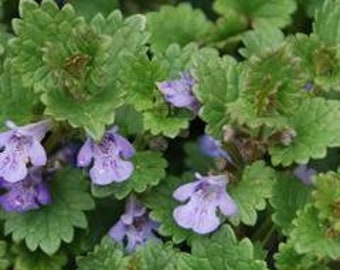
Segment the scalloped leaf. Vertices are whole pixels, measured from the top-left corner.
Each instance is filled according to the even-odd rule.
[[[107,236],[102,239],[101,243],[97,245],[94,249],[94,251],[89,253],[85,256],[77,258],[77,262],[78,270],[92,270],[96,269],[105,270],[109,270],[113,269],[118,270],[123,270],[128,269],[129,262],[127,257],[125,257],[121,246],[117,244],[108,236]]]
[[[326,0],[320,9],[317,9],[315,16],[315,21],[313,27],[313,31],[317,36],[320,40],[328,44],[338,45],[340,41],[340,2],[336,0]]]
[[[287,243],[282,243],[279,247],[279,252],[275,254],[274,259],[275,257],[275,265],[278,270],[293,270],[291,269],[298,270],[330,270],[322,261],[320,262],[317,257],[309,254],[298,254],[291,243],[285,244]]]
[[[147,13],[147,28],[151,34],[151,46],[154,51],[165,51],[170,44],[175,43],[183,46],[192,41],[200,40],[202,38],[207,34],[212,24],[207,19],[202,11],[198,9],[194,9],[188,4],[181,4],[175,7],[173,6],[162,6],[159,11]]]
[[[272,163],[275,165],[281,164],[286,167],[294,162],[304,164],[308,163],[309,159],[320,159],[326,156],[327,151],[327,147],[335,147],[340,145],[340,126],[337,124],[340,120],[340,103],[337,101],[328,100],[328,101],[321,98],[306,98],[294,112],[292,116],[288,120],[289,125],[297,134],[292,143],[288,146],[280,146],[276,145],[269,148],[269,152],[271,155]]]
[[[54,270],[62,270],[64,265],[65,266],[67,262],[67,258],[66,254],[59,252],[51,256],[45,254],[40,251],[36,252],[31,252],[24,248],[20,246],[15,251],[18,255],[15,260],[14,265],[14,269],[19,270],[47,270],[45,269]]]
[[[227,113],[227,108],[229,104],[237,99],[241,81],[241,69],[233,58],[229,57],[220,58],[216,55],[214,56],[207,56],[206,61],[198,62],[195,66],[195,74],[198,84],[193,91],[203,106],[199,114],[202,119],[207,123],[206,132],[217,138],[221,136],[222,127],[229,122],[229,117]]]
[[[288,235],[292,228],[292,222],[296,217],[296,211],[303,209],[306,203],[310,201],[311,187],[305,185],[299,180],[293,176],[286,174],[281,174],[278,179],[274,184],[272,197],[270,199],[270,204],[273,206],[274,210],[272,217],[273,222],[280,227],[285,235]]]
[[[165,177],[165,170],[167,163],[160,153],[147,151],[136,153],[131,159],[135,167],[134,171],[132,175],[129,179],[124,182],[120,183],[114,183],[110,185],[104,186],[92,185],[92,194],[96,197],[105,197],[114,194],[115,197],[120,200],[126,197],[133,191],[139,193],[143,192],[149,187],[156,186],[159,182],[159,181]]]
[[[256,259],[254,255],[254,248],[251,242],[248,238],[245,238],[240,241],[238,241],[233,230],[230,226],[226,225],[210,237],[198,237],[193,240],[192,245],[192,256],[184,256],[180,262],[180,266],[179,269],[183,269],[194,270],[194,269],[211,270],[217,269],[222,270],[263,270],[268,269],[266,265],[265,261]]]
[[[318,216],[320,219],[329,221],[331,227],[340,234],[340,173],[329,172],[320,174],[312,180],[315,185],[315,189],[313,192],[314,206],[319,210]]]
[[[48,206],[44,206],[37,210],[33,210],[25,213],[7,213],[5,216],[5,235],[12,234],[13,241],[17,241],[24,240],[29,250],[34,251],[39,247],[44,252],[49,255],[53,254],[59,249],[62,242],[70,243],[73,240],[76,227],[85,229],[88,225],[84,211],[90,210],[94,208],[94,201],[87,192],[87,185],[84,179],[82,172],[75,169],[67,168],[58,172],[51,182],[52,204]]]
[[[227,18],[230,13],[234,12],[245,19],[251,27],[261,27],[265,25],[272,25],[273,27],[277,27],[282,28],[287,25],[291,22],[291,14],[295,11],[297,6],[295,0],[254,0],[250,2],[247,0],[216,0],[214,3],[214,8],[219,14],[223,14]]]
[[[290,54],[289,50],[284,47],[281,47],[275,51],[270,51],[260,57],[252,57],[245,65],[245,85],[240,91],[238,100],[228,106],[228,112],[232,120],[236,121],[242,125],[246,125],[252,128],[257,128],[264,125],[270,127],[281,129],[287,126],[286,116],[291,114],[294,109],[298,107],[300,100],[306,96],[302,90],[302,86],[299,69],[298,59]]]
[[[329,227],[323,222],[318,219],[318,211],[311,205],[307,205],[303,211],[299,211],[296,218],[293,222],[294,227],[290,235],[290,238],[293,244],[296,251],[300,254],[310,254],[316,256],[321,259],[322,258],[330,258],[336,260],[340,258],[340,241],[339,236],[334,235],[329,231]]]
[[[86,18],[90,19],[91,18],[98,13],[100,13],[104,15],[108,15],[110,12],[119,7],[119,1],[117,0],[95,0],[97,1],[89,0],[74,0],[76,1],[72,1],[75,11],[79,13]]]
[[[0,113],[0,130],[4,128],[5,121],[10,120],[14,121],[18,126],[26,124],[34,121],[37,116],[39,101],[39,97],[33,91],[33,89],[25,88],[23,85],[21,77],[14,72],[10,65],[6,64],[5,67],[6,71],[1,74],[0,81],[0,98],[1,102]]]
[[[228,192],[235,202],[238,208],[238,214],[235,216],[230,218],[230,220],[234,225],[238,225],[241,222],[247,225],[255,225],[257,218],[257,211],[266,209],[266,200],[272,196],[272,190],[274,182],[276,178],[275,171],[271,168],[264,165],[266,164],[262,161],[258,161],[246,167],[243,173],[241,180],[234,185],[230,185],[228,188]]]
[[[285,38],[283,32],[278,29],[271,26],[266,26],[250,31],[243,34],[242,41],[246,48],[241,48],[239,51],[244,57],[249,58],[252,56],[259,56],[264,55],[277,50],[283,45]]]

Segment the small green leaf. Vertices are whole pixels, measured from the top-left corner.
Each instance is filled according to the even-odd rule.
[[[14,269],[19,270],[47,270],[45,269],[54,270],[62,270],[64,265],[67,263],[67,258],[66,254],[59,252],[51,256],[45,254],[40,251],[32,252],[28,251],[27,249],[22,247],[18,247],[16,251],[18,254],[15,261],[14,265]]]
[[[275,264],[278,270],[330,270],[323,262],[318,261],[317,257],[310,254],[298,254],[291,243],[285,244],[287,243],[282,243],[279,247],[279,252],[275,254],[274,259],[275,257],[276,264]]]
[[[227,108],[229,104],[237,99],[239,90],[239,85],[241,82],[241,70],[234,59],[230,57],[221,58],[217,56],[211,57],[207,56],[206,61],[198,62],[195,66],[195,75],[198,81],[198,84],[194,91],[200,102],[202,103],[203,107],[200,111],[200,116],[207,124],[207,132],[217,138],[221,137],[222,126],[228,123],[229,119],[227,112]]]
[[[214,8],[218,13],[224,15],[227,19],[229,13],[234,12],[240,16],[245,18],[250,26],[255,27],[261,27],[265,25],[272,25],[273,27],[277,27],[282,28],[287,25],[291,22],[291,15],[296,9],[296,2],[293,0],[254,0],[250,2],[247,0],[216,0],[214,3]]]
[[[176,7],[170,6],[162,6],[159,12],[151,12],[147,14],[147,28],[151,34],[151,46],[156,51],[165,51],[170,44],[175,43],[183,46],[192,41],[197,41],[206,35],[210,28],[210,24],[201,10],[193,9],[189,4],[181,4]]]
[[[293,113],[293,114],[288,120],[289,126],[294,129],[297,135],[292,143],[288,146],[281,146],[277,145],[270,148],[269,151],[272,157],[272,161],[274,165],[282,164],[282,165],[287,166],[295,162],[305,164],[311,159],[319,159],[325,157],[327,152],[327,147],[334,147],[340,145],[340,126],[337,124],[340,120],[340,105],[338,101],[327,101],[321,98],[306,98]]]
[[[119,6],[119,1],[117,0],[95,0],[97,1],[89,0],[72,0],[72,6],[73,4],[75,10],[83,16],[88,19],[92,18],[92,17],[98,13],[100,13],[104,15],[107,15]]]
[[[123,252],[121,247],[113,241],[110,237],[106,236],[102,240],[100,244],[95,247],[94,251],[90,253],[85,256],[77,258],[77,262],[78,270],[92,270],[96,269],[101,270],[124,270],[128,269],[128,258],[124,256]]]
[[[281,174],[278,180],[274,183],[273,190],[273,194],[270,200],[270,202],[274,209],[274,213],[272,216],[274,223],[280,227],[285,235],[289,234],[292,228],[292,223],[293,219],[295,219],[297,211],[303,209],[306,203],[310,200],[311,188],[305,185],[299,180],[293,176],[286,174]]]
[[[159,269],[166,270],[182,270],[179,267],[179,259],[183,253],[176,249],[169,243],[164,244],[160,241],[149,241],[145,246],[141,246],[137,251],[132,257],[130,261],[130,268],[140,270],[155,270]]]
[[[310,254],[316,256],[320,258],[330,258],[336,260],[340,258],[340,243],[339,236],[333,235],[326,224],[318,219],[318,211],[311,205],[307,205],[303,211],[299,211],[296,218],[293,222],[294,227],[290,235],[291,240],[294,245],[295,250],[300,254]]]
[[[165,177],[165,168],[167,165],[166,159],[162,158],[161,153],[146,151],[137,153],[131,159],[132,164],[133,162],[135,168],[133,173],[131,177],[124,182],[120,183],[114,183],[110,185],[104,186],[92,185],[92,192],[94,196],[99,197],[105,197],[114,194],[115,197],[120,200],[124,198],[129,195],[133,191],[139,193],[143,192],[149,187],[156,186],[159,182],[159,181]]]
[[[258,29],[244,33],[242,40],[245,46],[246,47],[239,50],[244,57],[249,58],[252,56],[259,56],[264,55],[270,52],[278,50],[283,44],[284,38],[284,34],[278,29],[271,26],[265,26],[267,27],[262,27]]]
[[[233,224],[237,225],[241,222],[247,225],[254,225],[257,220],[257,210],[264,210],[266,206],[266,200],[272,196],[272,189],[276,176],[275,172],[272,168],[265,166],[264,161],[258,161],[246,167],[243,173],[242,179],[234,185],[230,185],[228,188],[228,192],[235,202],[238,208],[238,214],[230,219]]]
[[[86,217],[83,211],[94,209],[94,202],[90,195],[86,192],[87,185],[80,170],[66,168],[61,171],[51,180],[52,204],[48,206],[44,206],[37,210],[33,210],[25,213],[10,213],[6,214],[5,227],[5,235],[12,234],[13,241],[17,241],[24,240],[29,250],[36,251],[38,247],[48,255],[54,254],[59,248],[62,242],[70,243],[73,239],[74,235],[74,227],[86,229],[87,225]]]
[[[321,8],[316,11],[315,18],[314,27],[313,31],[317,36],[320,40],[330,45],[338,45],[340,41],[340,2],[336,0],[326,0]]]
[[[226,225],[210,237],[198,237],[193,240],[192,245],[192,256],[184,256],[180,264],[180,269],[197,270],[195,269],[208,270],[216,270],[214,269],[223,270],[265,270],[267,269],[265,261],[257,260],[254,256],[254,248],[250,240],[246,238],[240,241],[237,240],[233,230],[230,226]]]
[[[119,128],[119,132],[125,136],[134,135],[143,131],[143,119],[142,114],[137,111],[136,110],[132,105],[123,105],[116,110],[115,123]]]
[[[314,205],[319,211],[318,216],[321,220],[328,220],[330,225],[332,229],[340,234],[340,173],[329,172],[327,173],[323,173],[314,178],[315,190],[313,191]]]
[[[11,259],[8,253],[8,246],[6,242],[4,241],[0,241],[0,269],[9,269],[12,263],[11,264]]]

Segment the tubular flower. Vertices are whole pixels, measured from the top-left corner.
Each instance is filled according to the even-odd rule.
[[[41,175],[41,171],[37,168],[32,168],[24,180],[14,183],[9,183],[5,181],[1,181],[0,186],[8,191],[4,195],[0,196],[0,204],[5,211],[10,212],[26,212],[33,209],[38,209],[42,205],[47,205],[51,203],[51,196],[47,184],[42,181]]]
[[[188,201],[187,204],[176,207],[173,213],[173,216],[178,225],[187,229],[191,229],[195,232],[201,234],[209,233],[217,229],[220,223],[220,220],[216,214],[218,208],[224,216],[234,216],[237,212],[237,207],[234,201],[226,192],[227,180],[226,176],[222,175],[214,176],[208,176],[204,177],[198,174],[196,174],[197,181],[195,182],[185,184],[181,186],[173,193],[173,197],[180,202]]]
[[[139,201],[132,197],[128,201],[126,205],[125,213],[121,216],[119,221],[110,229],[109,234],[112,239],[117,242],[122,242],[126,241],[127,245],[126,247],[129,252],[134,252],[137,246],[143,245],[150,239],[155,237],[153,232],[157,227],[156,223],[150,219],[146,209]]]
[[[131,175],[134,169],[132,162],[128,161],[134,154],[135,152],[133,147],[128,140],[118,134],[116,126],[105,133],[101,141],[98,143],[89,138],[86,141],[78,153],[77,162],[78,167],[86,167],[90,165],[93,159],[94,161],[89,173],[93,183],[99,185],[106,185],[115,182],[121,182],[127,180]]]
[[[222,149],[221,144],[218,140],[216,140],[211,136],[207,135],[203,135],[199,140],[199,145],[201,152],[208,156],[213,157],[222,157],[231,162],[232,160],[230,156],[226,151]]]
[[[47,131],[51,129],[50,121],[43,121],[21,127],[17,127],[13,122],[7,120],[6,125],[10,130],[0,134],[0,148],[4,148],[0,155],[0,175],[5,181],[13,183],[21,180],[25,178],[28,172],[27,167],[28,162],[35,166],[42,166],[46,164],[47,160],[47,156],[45,150],[40,142],[44,137]]]
[[[198,101],[193,94],[192,90],[196,82],[192,76],[186,73],[181,73],[179,79],[175,80],[165,81],[157,83],[158,88],[164,96],[165,100],[173,105],[173,106],[181,108],[187,108],[191,110],[196,113],[199,111],[200,105]]]
[[[306,185],[311,185],[312,183],[312,181],[311,180],[313,175],[317,174],[317,172],[316,170],[312,168],[308,168],[307,165],[298,165],[293,171],[294,176],[296,177],[302,182]]]

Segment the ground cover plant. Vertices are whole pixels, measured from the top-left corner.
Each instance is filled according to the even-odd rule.
[[[0,207],[0,269],[31,270],[94,270],[266,270],[317,270],[340,269],[340,0],[199,0],[186,1],[164,0],[147,1],[127,0],[76,0],[64,1],[2,0],[0,31]]]

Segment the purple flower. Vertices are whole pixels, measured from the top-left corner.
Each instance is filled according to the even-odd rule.
[[[212,157],[222,157],[231,162],[232,160],[230,156],[227,152],[222,149],[221,144],[220,142],[216,140],[211,136],[207,135],[203,135],[199,140],[199,145],[201,152],[202,152],[206,155]]]
[[[192,76],[185,73],[181,73],[179,79],[175,80],[165,81],[157,83],[157,88],[161,91],[165,98],[165,100],[172,104],[173,106],[181,108],[187,108],[191,110],[196,113],[197,113],[200,107],[199,103],[193,94],[192,88],[197,83]]]
[[[204,177],[198,174],[196,174],[197,181],[180,186],[173,194],[175,199],[182,202],[189,200],[186,204],[176,207],[173,213],[173,216],[178,225],[186,229],[191,229],[195,232],[201,234],[209,233],[217,229],[220,223],[220,220],[216,214],[217,207],[224,216],[234,216],[237,212],[237,207],[234,200],[226,193],[227,177],[223,175],[213,176],[208,176]]]
[[[51,129],[50,121],[42,121],[34,124],[30,124],[22,127],[17,127],[12,121],[7,121],[6,124],[10,130],[0,134],[0,148],[4,148],[0,155],[0,177],[9,182],[13,183],[21,180],[25,178],[27,174],[27,163],[29,162],[35,166],[42,166],[46,164],[47,158],[45,150],[40,142],[44,137],[47,131]]]
[[[7,190],[7,191],[4,195],[0,196],[0,204],[5,211],[10,212],[26,212],[33,209],[38,209],[42,205],[47,205],[51,203],[51,196],[49,192],[47,184],[42,181],[41,175],[41,171],[38,169],[33,167],[29,172],[25,179],[15,183],[9,183],[5,181],[1,181],[1,187]]]
[[[311,180],[313,175],[317,174],[317,172],[315,169],[311,168],[309,168],[305,165],[298,165],[293,171],[294,176],[295,176],[300,180],[306,185],[310,185],[312,184]]]
[[[132,162],[125,160],[132,157],[135,152],[133,147],[130,142],[117,133],[117,128],[115,127],[105,133],[101,141],[98,143],[91,139],[88,138],[80,150],[77,159],[77,163],[78,167],[85,167],[89,166],[93,158],[94,161],[93,166],[90,170],[90,176],[94,184],[101,185],[106,185],[115,182],[121,182],[128,179],[131,175],[134,169]]]
[[[110,229],[109,234],[114,241],[123,243],[125,240],[127,244],[126,248],[130,252],[134,252],[137,246],[144,245],[148,240],[152,238],[156,238],[153,232],[158,227],[156,223],[150,219],[145,207],[137,200],[132,196],[128,201],[126,205],[125,213],[121,217],[119,221]]]

